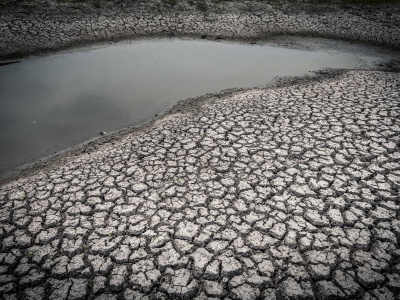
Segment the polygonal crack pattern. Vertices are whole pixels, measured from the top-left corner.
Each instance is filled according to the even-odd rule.
[[[400,22],[400,12],[397,6],[375,6],[371,9],[336,5],[327,6],[307,3],[302,1],[295,4],[285,1],[278,1],[273,5],[267,1],[219,1],[204,1],[208,4],[205,12],[196,8],[193,1],[177,1],[177,6],[163,5],[168,0],[124,1],[98,1],[94,3],[83,1],[67,1],[54,3],[39,0],[33,1],[13,2],[7,6],[7,0],[0,4],[0,47],[2,56],[12,58],[16,55],[35,53],[45,50],[61,49],[82,43],[117,40],[130,37],[183,35],[216,38],[262,38],[279,35],[304,35],[360,41],[400,48],[399,26]]]
[[[337,77],[295,86],[245,91],[218,100],[211,97],[196,112],[165,116],[149,127],[97,148],[91,152],[70,157],[66,163],[4,185],[0,189],[0,228],[1,242],[0,265],[0,292],[3,299],[163,299],[316,299],[398,299],[400,288],[400,215],[400,76],[395,73],[352,71]]]

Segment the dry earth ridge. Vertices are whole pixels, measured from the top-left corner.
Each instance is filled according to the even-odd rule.
[[[0,186],[0,298],[9,299],[400,299],[400,73],[372,71],[347,71],[338,76],[295,85],[248,90],[218,98],[211,97],[195,110],[166,115],[144,128],[97,146],[87,152],[70,156],[61,164],[55,164]],[[52,5],[24,14],[15,11],[30,8],[5,6],[9,11],[0,11],[0,24],[6,34],[0,34],[2,58],[8,58],[78,43],[113,37],[119,27],[122,36],[164,34],[201,34],[235,37],[252,37],[284,31],[354,39],[395,47],[399,46],[399,16],[394,8],[383,23],[385,10],[381,8],[374,13],[355,9],[346,11],[336,7],[330,12],[289,12],[290,6],[278,8],[262,4],[226,4],[222,12],[194,12],[176,24],[173,18],[188,10],[162,8],[158,20],[155,13],[138,16],[152,5],[138,2],[113,21],[113,8],[94,17],[94,8],[78,3],[76,13],[70,14],[71,4],[67,4],[55,14],[58,6]],[[123,19],[130,26],[120,26]]]
[[[202,11],[184,1],[180,1],[174,6],[165,5],[162,1],[128,1],[116,2],[112,1],[98,2],[95,7],[84,2],[57,4],[51,1],[16,2],[3,0],[0,10],[0,59],[8,59],[34,53],[69,47],[75,45],[134,37],[151,36],[179,35],[215,38],[248,39],[267,38],[274,35],[289,34],[324,37],[366,42],[400,49],[399,27],[400,23],[400,10],[399,5],[376,6],[368,8],[310,4],[283,2],[279,5],[270,5],[264,2],[250,1],[224,1],[219,4],[208,2],[207,11]]]

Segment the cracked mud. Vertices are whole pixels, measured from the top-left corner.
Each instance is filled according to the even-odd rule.
[[[286,34],[333,38],[365,42],[400,49],[400,41],[398,31],[400,20],[400,11],[398,6],[394,5],[366,7],[345,7],[338,5],[309,4],[300,2],[292,3],[285,2],[275,5],[255,1],[239,2],[224,1],[218,5],[208,0],[203,12],[190,2],[181,1],[175,6],[166,5],[159,1],[97,1],[95,5],[82,2],[64,3],[64,4],[41,0],[16,2],[4,0],[0,5],[0,59],[7,59],[88,43],[110,41],[126,38],[149,36],[191,36],[212,38],[247,39],[257,39]]]
[[[219,97],[210,96],[200,105],[164,116],[148,126],[86,149],[86,153],[67,154],[62,161],[28,173],[0,186],[0,299],[372,299],[400,299],[400,73],[372,71],[348,71],[339,76],[277,87],[242,91]],[[0,5],[0,64],[6,64],[12,59],[78,45],[144,36],[187,36],[254,40],[287,34],[345,39],[400,49],[400,11],[396,4],[371,8],[314,5],[305,3],[270,5],[260,2],[225,2],[217,4],[207,1],[202,11],[182,0],[174,7],[156,1],[58,3],[38,0],[21,2],[3,1]]]
[[[86,153],[70,157],[62,164],[5,184],[0,189],[0,293],[4,299],[164,299],[399,299],[400,283],[400,201],[400,78],[398,73],[371,71],[349,71],[337,77],[302,84],[245,91],[218,99],[211,98],[194,111],[165,116],[147,128],[102,145]]]

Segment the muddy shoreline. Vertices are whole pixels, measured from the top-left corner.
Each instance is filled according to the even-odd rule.
[[[395,4],[372,6],[338,5],[302,3],[293,4],[283,1],[275,2],[271,5],[264,2],[252,1],[228,1],[220,2],[206,1],[206,6],[201,10],[189,1],[179,1],[174,5],[170,5],[165,1],[137,1],[57,2],[40,0],[35,2],[29,1],[16,2],[7,0],[0,5],[0,27],[2,31],[0,38],[0,61],[6,62],[26,57],[100,43],[147,37],[181,37],[204,38],[214,40],[224,39],[247,42],[252,42],[269,39],[283,35],[291,35],[307,37],[317,37],[353,41],[400,50],[400,41],[398,30],[400,23],[400,5]]]
[[[152,119],[132,127],[128,127],[114,132],[109,132],[103,136],[100,135],[90,140],[43,158],[37,161],[15,168],[0,175],[0,184],[6,184],[18,179],[35,175],[39,172],[45,172],[64,165],[71,159],[79,155],[96,151],[101,147],[108,144],[114,144],[125,137],[137,134],[150,129],[158,122],[182,114],[192,114],[199,110],[203,105],[217,102],[224,99],[229,98],[238,93],[245,92],[250,92],[261,88],[270,89],[294,86],[299,86],[309,84],[313,82],[322,82],[330,79],[337,78],[346,73],[346,70],[330,70],[326,70],[312,73],[312,74],[300,76],[280,77],[262,87],[250,88],[234,88],[214,93],[207,94],[197,97],[182,99],[164,111],[159,113]]]

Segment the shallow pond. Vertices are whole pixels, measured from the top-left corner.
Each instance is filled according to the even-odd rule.
[[[311,71],[328,67],[335,68],[350,68],[363,67],[367,64],[364,58],[356,54],[334,51],[306,51],[275,47],[271,45],[253,45],[192,40],[146,40],[77,52],[60,54],[41,58],[29,59],[19,63],[0,67],[0,173],[36,160],[98,136],[101,131],[109,132],[140,124],[152,118],[179,100],[234,87],[252,87],[266,84],[276,76],[300,75]]]

